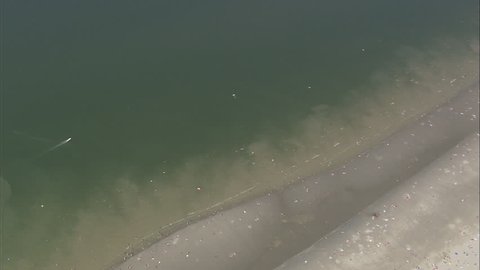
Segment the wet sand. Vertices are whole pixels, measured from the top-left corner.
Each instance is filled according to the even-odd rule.
[[[479,171],[478,164],[479,134],[475,132],[467,137],[406,181],[387,192],[377,200],[330,233],[322,237],[309,248],[289,259],[276,269],[294,270],[321,269],[471,269],[478,269],[479,248],[478,241],[479,222],[478,218],[479,210]]]

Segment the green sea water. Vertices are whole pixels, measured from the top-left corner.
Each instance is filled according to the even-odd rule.
[[[411,74],[430,88],[441,76],[459,72],[459,76],[475,74],[476,62],[469,59],[478,57],[478,1],[315,1],[311,0],[289,1],[59,1],[55,0],[35,1],[4,1],[2,8],[1,162],[2,190],[1,269],[104,269],[129,246],[166,225],[191,213],[222,202],[252,187],[275,188],[315,171],[316,166],[296,172],[286,170],[297,167],[300,159],[319,156],[326,162],[337,152],[323,145],[352,144],[358,134],[372,137],[386,135],[380,130],[365,132],[368,121],[383,127],[390,121],[389,111],[379,110],[394,96],[411,117],[448,97],[451,93],[434,97],[414,87]],[[392,90],[394,81],[400,81],[409,91]],[[459,62],[464,69],[448,65]]]

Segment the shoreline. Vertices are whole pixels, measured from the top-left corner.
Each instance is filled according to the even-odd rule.
[[[264,267],[274,267],[282,257],[287,258],[306,247],[313,235],[324,235],[360,210],[359,205],[365,207],[372,202],[372,198],[388,190],[400,182],[409,178],[468,134],[479,130],[476,118],[478,114],[478,81],[453,99],[384,140],[377,145],[335,169],[312,176],[278,191],[274,191],[237,204],[231,205],[207,218],[203,217],[192,223],[188,222],[177,230],[134,255],[121,264],[109,268],[119,270],[151,263],[158,259],[163,267],[175,267],[179,263],[188,268],[189,262],[195,262],[196,269],[243,269],[247,265],[257,265],[257,269]],[[208,234],[220,232],[219,228],[237,236],[236,240],[225,238],[226,232],[221,233],[225,240]],[[330,217],[326,225],[323,220],[331,210],[330,206],[336,209],[335,217]],[[297,232],[292,240],[292,235],[285,235],[283,240],[278,238],[284,230]],[[210,239],[198,242],[199,235],[195,231],[207,230],[200,234]],[[369,178],[371,182],[358,184],[359,174],[363,178]],[[382,168],[374,169],[368,167],[380,162]],[[254,246],[251,250],[245,250],[241,245]],[[396,149],[396,154],[388,156],[391,148]],[[290,247],[294,238],[297,243],[297,248]],[[191,249],[188,241],[196,244]],[[351,210],[352,202],[357,208]],[[301,231],[310,228],[306,234]],[[322,218],[318,218],[320,208]],[[240,215],[244,219],[236,221]],[[195,247],[209,245],[201,249]],[[149,263],[142,258],[150,258]],[[330,186],[323,184],[334,182]],[[320,178],[323,185],[318,185]],[[288,242],[288,247],[282,247]],[[260,259],[257,254],[263,254]],[[234,251],[226,253],[229,249]]]

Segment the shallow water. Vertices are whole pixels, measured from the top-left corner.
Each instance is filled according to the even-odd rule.
[[[478,30],[477,3],[468,0],[461,3],[404,1],[332,2],[299,1],[251,2],[211,1],[200,3],[177,1],[131,3],[126,1],[105,2],[85,1],[80,3],[48,0],[41,3],[26,1],[6,2],[5,7],[4,84],[2,88],[2,221],[1,262],[6,269],[103,269],[153,234],[168,229],[168,225],[264,191],[276,188],[318,171],[365,148],[391,133],[412,119],[452,96],[478,75]]]

